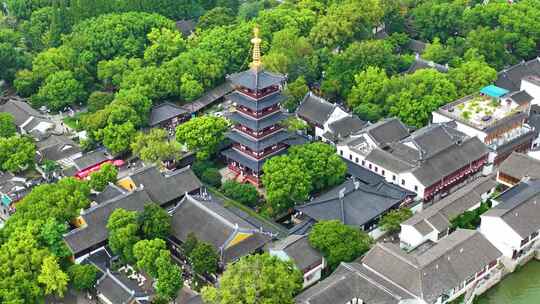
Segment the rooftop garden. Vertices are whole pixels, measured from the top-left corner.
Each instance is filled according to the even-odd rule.
[[[448,108],[448,112],[450,112],[457,118],[479,127],[486,127],[494,122],[516,113],[518,105],[508,102],[479,93],[464,100],[454,107]]]

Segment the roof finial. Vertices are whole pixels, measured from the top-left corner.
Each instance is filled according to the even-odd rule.
[[[261,56],[260,45],[262,41],[259,37],[259,28],[256,26],[253,30],[254,38],[250,40],[253,45],[253,52],[252,57],[253,55],[253,60],[251,64],[250,65],[251,69],[255,71],[259,71],[262,67]]]

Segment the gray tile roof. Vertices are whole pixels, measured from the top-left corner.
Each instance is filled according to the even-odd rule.
[[[189,193],[198,189],[202,186],[200,181],[189,167],[187,167],[173,171],[161,173],[156,166],[146,166],[136,171],[129,176],[136,186],[144,188],[148,194],[152,201],[161,205],[167,204],[181,199],[185,193]]]
[[[155,126],[176,117],[184,115],[188,113],[185,109],[169,102],[165,102],[160,104],[153,106],[150,113],[149,124],[151,126]]]
[[[502,253],[478,232],[473,230],[459,229],[424,251],[414,251],[407,253],[401,250],[398,245],[391,243],[377,243],[364,257],[363,264],[393,283],[429,303],[433,302],[444,293],[457,286],[492,262],[501,257]]]
[[[113,199],[121,195],[126,193],[126,191],[115,184],[109,183],[102,192],[100,192],[92,196],[92,200],[96,202],[97,203],[102,203]]]
[[[112,303],[117,304],[129,304],[134,298],[133,294],[126,287],[126,289],[119,285],[118,280],[111,275],[107,274],[97,282],[96,285],[97,292],[106,298]]]
[[[383,181],[384,181],[384,177],[373,172],[349,160],[344,160],[347,166],[348,171],[347,169],[348,174],[357,179],[367,184],[374,185],[374,184],[378,184]]]
[[[236,161],[256,172],[261,172],[264,164],[269,157],[264,158],[259,160],[255,160],[255,159],[244,155],[236,150],[231,148],[224,151],[222,151],[222,155],[229,159]],[[274,154],[270,155],[270,157],[281,155],[287,152],[287,149],[284,149]]]
[[[235,91],[226,96],[227,99],[235,103],[246,107],[254,111],[260,111],[263,109],[279,103],[285,100],[286,98],[281,92],[277,91],[277,92],[266,97],[262,99],[256,100],[241,93],[237,91]]]
[[[363,303],[376,304],[397,304],[406,299],[413,299],[414,296],[394,286],[377,275],[359,263],[355,262],[351,263],[341,263],[335,271],[327,278],[298,295],[294,301],[298,304],[345,304],[350,303],[355,298],[363,300]]]
[[[257,120],[253,118],[249,118],[240,113],[236,111],[229,114],[228,118],[235,122],[243,125],[253,130],[261,130],[268,127],[278,123],[286,119],[288,117],[284,113],[280,112],[267,116]]]
[[[82,155],[81,157],[74,160],[74,164],[78,171],[79,170],[83,170],[106,161],[112,159],[112,157],[104,151],[97,150],[95,151],[89,152]]]
[[[210,198],[205,199],[196,197],[187,194],[172,212],[172,227],[171,235],[178,240],[182,242],[186,240],[189,233],[194,233],[198,239],[210,244],[221,253],[222,260],[228,262],[250,253],[262,247],[266,243],[270,241],[271,237],[261,232],[258,227],[254,226],[245,220],[225,208],[220,204]],[[253,235],[235,246],[227,247],[227,246],[237,232],[253,233]]]
[[[287,255],[293,262],[301,271],[308,270],[310,266],[322,263],[322,254],[311,246],[308,239],[308,235],[291,235],[275,243],[270,246],[271,249],[279,251],[284,251]]]
[[[450,70],[448,66],[439,64],[432,61],[426,60],[419,57],[416,57],[412,64],[411,65],[405,73],[412,74],[419,70],[424,69],[434,69],[442,73],[446,73]]]
[[[249,148],[254,151],[261,151],[267,148],[284,141],[290,138],[292,136],[285,130],[283,130],[257,141],[251,138],[246,136],[237,130],[234,129],[226,134],[228,138],[235,142],[239,143]]]
[[[521,80],[526,77],[532,75],[536,76],[540,76],[540,58],[536,58],[526,62],[522,62],[499,72],[495,84],[497,86],[506,89],[510,91],[519,91],[521,86]]]
[[[222,84],[206,92],[200,97],[194,101],[183,105],[181,107],[190,113],[195,113],[200,111],[213,103],[217,101],[229,93],[233,90],[233,88],[230,82],[227,81]]]
[[[385,182],[384,181],[376,185],[366,185],[359,181],[347,180],[342,184],[334,188],[305,204],[295,207],[295,209],[318,221],[325,220],[339,220],[348,225],[362,226],[371,220],[383,214],[393,208],[397,208],[408,196],[414,196],[414,193],[401,188],[399,186]],[[339,192],[345,189],[343,198],[341,203]]]
[[[364,131],[368,133],[374,141],[380,145],[399,141],[409,136],[409,130],[399,119],[395,118],[388,118],[380,121],[365,128]]]
[[[233,83],[233,85],[250,89],[251,90],[256,91],[276,85],[280,85],[285,81],[286,77],[280,74],[272,73],[265,70],[257,71],[250,69],[248,70],[230,75],[227,76],[227,79]]]
[[[540,178],[540,161],[525,154],[513,152],[507,159],[503,161],[499,167],[498,171],[504,174],[515,178],[519,180],[523,179],[525,177]]]
[[[182,34],[185,37],[187,37],[191,35],[195,29],[196,27],[196,22],[193,20],[179,20],[175,22],[175,24],[177,28]]]
[[[496,184],[491,175],[486,177],[482,177],[468,184],[446,197],[442,199],[434,205],[421,212],[417,212],[409,219],[405,221],[402,225],[413,225],[422,235],[426,235],[435,229],[439,232],[444,231],[450,227],[450,221],[455,217],[461,214],[471,208],[475,205],[482,201],[482,195],[495,188]]]
[[[8,101],[4,104],[0,105],[0,112],[5,112],[9,113],[14,116],[15,124],[19,127],[31,117],[43,117],[38,111],[34,109],[27,103],[21,100],[12,99]]]
[[[378,148],[374,148],[366,157],[366,160],[372,163],[377,164],[382,167],[393,172],[400,173],[414,168],[414,165],[409,162],[409,161],[397,156],[395,153],[390,153],[387,151]],[[392,145],[393,148],[404,148],[402,151],[406,149],[412,149],[400,144],[401,145]],[[397,151],[396,149],[392,149],[391,151]]]
[[[36,143],[36,146],[43,159],[49,159],[47,160],[57,161],[68,158],[82,152],[81,148],[74,141],[67,137],[63,135],[51,135],[45,139]]]
[[[525,105],[530,103],[534,98],[525,91],[523,89],[522,91],[511,93],[509,96],[513,101],[520,105]]]
[[[427,43],[418,40],[410,39],[407,45],[407,48],[414,52],[418,54],[422,54],[424,51],[427,45]]]
[[[540,229],[540,180],[536,179],[530,179],[522,182],[504,192],[495,199],[500,204],[492,208],[482,215],[484,217],[499,217],[505,222],[517,233],[523,238],[527,237]]]
[[[113,211],[119,208],[132,211],[142,211],[145,205],[152,201],[145,190],[137,190],[117,197],[111,200],[85,210],[81,213],[86,225],[71,231],[64,235],[64,239],[74,255],[76,255],[107,240],[108,236],[108,232],[106,227],[109,217]]]
[[[453,145],[457,142],[465,139],[466,135],[458,131],[443,124],[431,124],[415,131],[407,138],[401,141],[403,143],[407,143],[413,145],[418,149],[421,159],[426,159],[439,152],[444,150]]]
[[[327,121],[330,116],[338,106],[325,100],[325,99],[316,95],[309,91],[305,96],[303,100],[297,108],[296,113],[299,117],[305,120],[309,123],[321,126]]]
[[[443,178],[473,162],[487,155],[488,151],[487,147],[476,137],[466,139],[463,143],[451,146],[445,150],[438,153],[423,162],[411,172],[424,186],[429,186],[439,181]]]
[[[330,132],[325,133],[323,136],[328,139],[334,142],[347,138],[350,135],[358,132],[368,124],[356,116],[352,115],[338,120],[329,124]]]

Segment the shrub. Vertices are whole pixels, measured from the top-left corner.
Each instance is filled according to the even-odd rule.
[[[252,207],[258,203],[259,197],[257,190],[253,185],[249,184],[242,184],[231,180],[227,180],[222,186],[222,190],[224,194],[228,197],[241,203],[242,204]]]
[[[218,169],[216,168],[206,168],[202,174],[201,178],[202,182],[203,182],[212,186],[218,188],[221,186],[221,175]]]

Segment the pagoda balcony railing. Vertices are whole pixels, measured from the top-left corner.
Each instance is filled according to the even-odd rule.
[[[245,88],[238,88],[237,91],[255,99],[259,99],[263,97],[265,97],[275,92],[279,91],[279,86],[272,86],[255,92]]]
[[[233,145],[233,149],[243,154],[256,160],[260,160],[264,158],[285,148],[287,145],[283,143],[280,143],[271,147],[267,148],[263,151],[258,153],[253,151],[246,147],[236,143],[234,144]]]
[[[274,125],[259,132],[255,132],[252,130],[244,126],[240,125],[237,125],[233,128],[244,134],[256,140],[259,140],[283,130],[283,127],[279,125]]]
[[[259,112],[255,112],[243,107],[236,107],[237,111],[250,117],[256,119],[261,119],[270,115],[278,112],[282,109],[277,105],[273,105],[275,106],[270,107]]]

